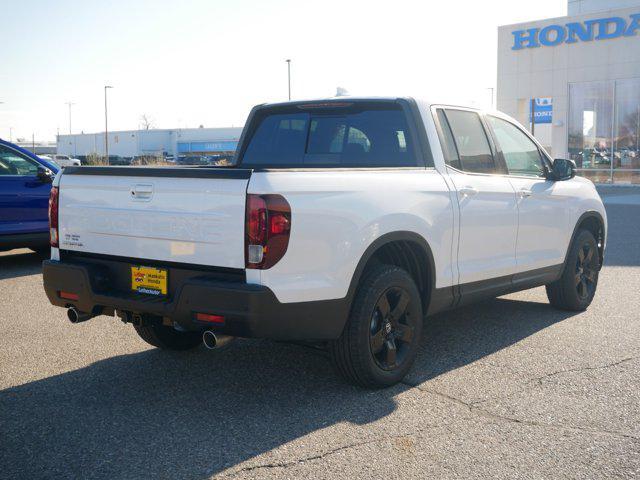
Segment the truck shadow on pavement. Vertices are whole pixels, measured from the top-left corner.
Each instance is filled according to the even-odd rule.
[[[347,385],[334,374],[324,353],[298,346],[258,340],[239,340],[221,351],[209,352],[201,348],[182,354],[152,349],[102,360],[81,369],[0,391],[0,467],[5,478],[207,478],[306,435],[342,422],[365,425],[390,415],[397,407],[396,397],[410,387],[404,384],[385,390],[369,391]],[[542,303],[497,299],[429,319],[418,360],[411,374],[412,382],[420,383],[461,367],[507,347],[569,316]],[[343,439],[324,446],[327,450],[343,445]],[[264,460],[277,464],[281,459]],[[320,453],[313,449],[308,455]]]

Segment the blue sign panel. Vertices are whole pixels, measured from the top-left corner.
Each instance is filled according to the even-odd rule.
[[[620,17],[612,17],[568,23],[563,25],[550,25],[541,29],[535,28],[513,31],[514,43],[511,50],[518,50],[526,48],[537,48],[543,46],[556,46],[563,43],[570,44],[578,42],[594,41],[624,37],[636,36],[640,30],[640,13],[630,15],[628,19]]]
[[[217,142],[178,142],[178,153],[201,152],[232,152],[236,150],[238,141],[219,141]]]
[[[530,121],[533,119],[535,124],[552,124],[552,119],[553,105],[552,98],[546,97],[548,98],[538,98],[534,99],[533,118],[531,114],[531,101],[530,104],[530,110],[529,115]]]

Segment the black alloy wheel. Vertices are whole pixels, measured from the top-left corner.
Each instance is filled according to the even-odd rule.
[[[598,268],[598,263],[597,258],[598,254],[594,245],[590,242],[586,242],[579,247],[576,262],[575,274],[574,278],[578,296],[582,299],[587,299],[595,293]]]
[[[598,244],[596,239],[591,231],[580,229],[577,234],[569,249],[562,274],[556,281],[546,285],[547,297],[553,306],[560,309],[572,311],[584,311],[591,303],[595,295],[597,287],[601,260]]]
[[[381,264],[374,264],[366,270],[356,292],[349,318],[340,337],[329,344],[331,359],[338,372],[346,379],[355,384],[369,388],[378,388],[390,386],[402,381],[414,362],[418,351],[423,324],[422,301],[421,295],[412,276],[405,270],[393,265]]]
[[[407,291],[398,287],[391,287],[384,292],[377,301],[371,318],[370,333],[370,348],[377,365],[383,370],[393,370],[402,364],[411,348],[415,330],[415,317],[408,309],[410,298]]]

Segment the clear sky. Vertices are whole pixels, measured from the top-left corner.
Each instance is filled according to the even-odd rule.
[[[57,130],[68,134],[68,101],[72,101],[72,132],[104,131],[104,85],[109,83],[109,130],[138,129],[142,113],[152,117],[157,128],[242,126],[252,105],[268,101],[287,100],[286,58],[292,58],[292,98],[332,97],[339,85],[354,95],[407,95],[488,106],[496,77],[497,25],[566,15],[566,0],[442,0],[438,1],[262,0],[155,0],[67,1],[0,0],[3,24],[0,35],[0,105],[0,137],[8,139],[11,126],[14,140],[19,137],[53,140]]]

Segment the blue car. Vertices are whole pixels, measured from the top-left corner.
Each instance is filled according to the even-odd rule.
[[[32,153],[13,144],[0,139],[0,251],[5,250],[28,247],[36,251],[47,251],[49,242],[48,221],[48,201],[52,181],[59,168],[56,164],[42,159]]]

